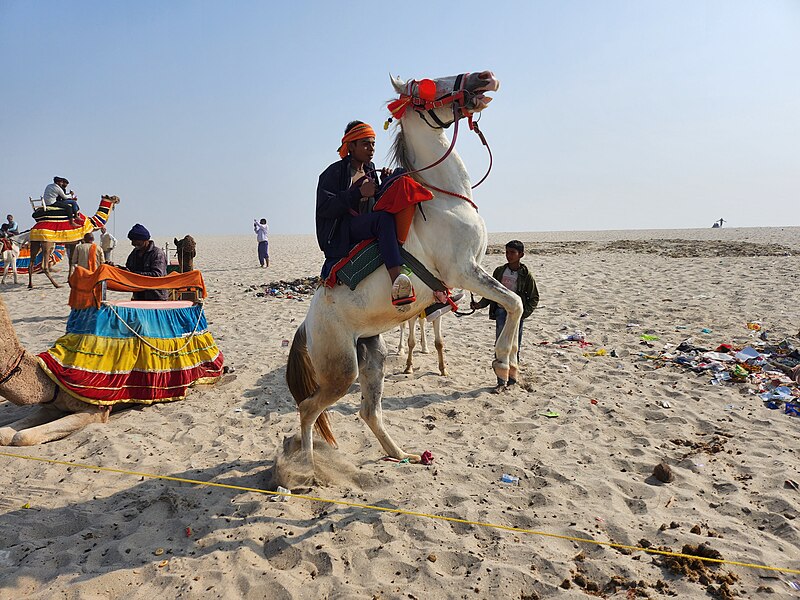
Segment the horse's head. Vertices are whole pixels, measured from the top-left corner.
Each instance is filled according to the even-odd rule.
[[[392,84],[401,98],[390,103],[389,108],[395,118],[402,118],[409,107],[420,113],[426,112],[440,123],[448,124],[452,122],[454,114],[467,117],[484,110],[492,99],[484,94],[499,90],[499,81],[490,70],[477,73],[468,73],[449,77],[404,81],[396,77],[392,77]]]

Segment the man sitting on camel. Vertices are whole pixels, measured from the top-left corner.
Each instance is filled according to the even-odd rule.
[[[377,238],[379,250],[392,281],[392,303],[399,307],[413,302],[415,298],[412,283],[409,277],[400,271],[403,264],[400,254],[394,215],[381,211],[371,212],[378,184],[376,171],[372,159],[375,149],[375,133],[371,126],[360,121],[352,121],[347,126],[339,150],[340,160],[330,165],[319,177],[316,202],[316,232],[319,246],[326,258],[322,272],[323,278],[327,276],[335,263],[347,256],[352,247],[362,240]],[[382,169],[381,174],[388,175],[388,169]]]

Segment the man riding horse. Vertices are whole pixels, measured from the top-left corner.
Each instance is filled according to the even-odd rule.
[[[392,303],[399,308],[416,300],[410,278],[400,271],[403,263],[400,253],[394,215],[383,211],[371,211],[378,184],[375,166],[372,161],[375,149],[375,133],[371,126],[360,121],[353,121],[347,125],[339,150],[341,160],[330,165],[320,176],[317,190],[316,207],[316,230],[319,246],[326,258],[322,272],[323,277],[327,277],[333,265],[346,256],[355,244],[363,240],[377,238],[379,250],[392,282]],[[388,175],[388,169],[381,169],[381,175]]]

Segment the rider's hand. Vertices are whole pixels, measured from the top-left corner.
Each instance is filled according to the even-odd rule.
[[[381,176],[383,177],[387,177],[391,175],[393,171],[392,169],[385,167],[384,167],[380,169]]]
[[[374,182],[370,179],[366,179],[361,185],[359,189],[361,194],[362,198],[366,198],[373,197],[376,192],[376,186]]]

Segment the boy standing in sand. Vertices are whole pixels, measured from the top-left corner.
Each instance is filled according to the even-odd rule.
[[[518,240],[511,240],[506,244],[505,249],[507,263],[495,269],[492,276],[508,289],[513,291],[519,295],[523,304],[523,312],[519,327],[517,360],[519,360],[522,341],[523,323],[532,313],[539,303],[539,293],[535,280],[521,260],[524,255],[524,244]],[[500,334],[507,320],[507,310],[495,302],[484,298],[478,302],[472,301],[469,306],[474,309],[481,309],[489,306],[489,318],[496,321],[496,341]],[[505,386],[506,382],[498,379],[498,386]],[[508,386],[514,385],[517,380],[509,379]]]
[[[257,235],[258,247],[258,256],[261,268],[269,267],[268,240],[268,227],[266,218],[262,218],[259,222],[254,219],[254,231]]]

